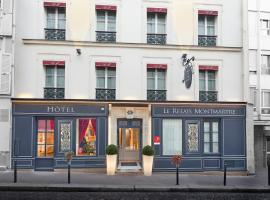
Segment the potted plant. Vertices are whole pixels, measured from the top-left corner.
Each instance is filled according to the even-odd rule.
[[[154,150],[152,146],[148,145],[144,147],[142,151],[143,157],[143,167],[144,175],[147,176],[151,176],[152,174],[153,161],[154,155]]]
[[[110,145],[108,145],[106,149],[106,161],[107,171],[107,175],[114,175],[116,170],[117,162],[117,157],[118,149],[116,145],[112,144]]]

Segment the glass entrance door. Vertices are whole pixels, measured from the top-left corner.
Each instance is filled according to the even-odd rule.
[[[139,161],[140,159],[139,153],[140,143],[140,129],[138,128],[119,128],[119,135],[118,139],[119,145],[119,161],[122,162],[132,162]]]

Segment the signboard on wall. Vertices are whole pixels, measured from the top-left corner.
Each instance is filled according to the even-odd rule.
[[[154,145],[160,145],[160,136],[154,136],[153,141],[154,139]]]

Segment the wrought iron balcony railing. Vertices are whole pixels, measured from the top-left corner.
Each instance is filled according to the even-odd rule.
[[[116,98],[116,89],[106,89],[96,88],[96,99],[99,100],[115,100]]]
[[[147,100],[150,101],[166,101],[166,90],[147,90]]]
[[[147,43],[150,44],[165,45],[166,43],[167,38],[167,34],[147,34]]]
[[[47,99],[64,99],[65,95],[65,88],[53,88],[45,87],[44,90],[44,98]]]
[[[102,42],[115,43],[116,41],[116,32],[102,31],[96,31],[96,41],[98,42]]]
[[[268,115],[270,115],[270,107],[262,107],[261,110],[261,114]]]
[[[201,46],[216,46],[217,36],[201,35],[199,35],[198,38],[198,45]]]
[[[45,39],[48,40],[65,40],[65,34],[66,30],[64,29],[51,29],[45,28]]]
[[[216,102],[217,100],[218,92],[216,91],[199,91],[199,100],[205,102]]]

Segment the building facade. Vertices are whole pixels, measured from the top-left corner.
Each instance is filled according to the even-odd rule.
[[[248,54],[248,47],[246,42],[247,18],[247,2],[240,0],[207,1],[203,0],[165,0],[160,1],[144,0],[119,0],[115,1],[107,0],[83,1],[69,0],[63,1],[21,0],[16,3],[16,50],[15,71],[16,77],[14,97],[12,101],[12,161],[17,160],[20,167],[31,168],[37,170],[51,170],[65,167],[64,152],[71,150],[75,152],[72,167],[85,168],[105,167],[105,149],[107,144],[115,144],[119,147],[118,164],[119,170],[130,165],[141,168],[141,149],[147,145],[154,145],[155,151],[154,170],[165,171],[173,169],[170,160],[173,154],[182,154],[184,159],[180,170],[195,171],[222,170],[226,161],[230,170],[248,171],[254,174],[253,129],[251,108],[246,102],[248,98],[248,71],[245,67]]]
[[[255,1],[249,1],[249,64],[250,78],[249,82],[250,84],[250,97],[251,101],[254,105],[254,132],[255,136],[254,141],[255,141],[256,163],[256,168],[262,168],[267,166],[266,162],[270,149],[270,82],[270,64],[269,60],[270,56],[270,31],[269,33],[270,7],[269,2],[264,0],[259,0]]]
[[[13,56],[14,52],[14,35],[13,18],[14,20],[13,13],[13,0],[2,0],[0,3],[0,169],[4,169],[8,167],[10,162],[10,154],[11,122],[11,110],[12,82],[13,72],[12,67],[14,64],[14,60]]]

